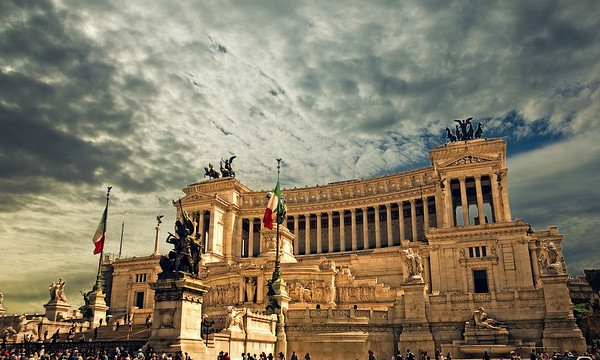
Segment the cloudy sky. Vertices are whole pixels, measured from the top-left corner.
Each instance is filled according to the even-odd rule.
[[[471,116],[485,124],[486,137],[502,137],[508,141],[509,185],[513,218],[522,218],[539,231],[555,224],[565,236],[564,253],[571,276],[600,265],[597,241],[600,225],[600,8],[597,1],[481,1],[468,3],[445,1],[219,1],[5,0],[0,3],[0,287],[8,313],[41,312],[48,297],[48,285],[62,276],[67,282],[67,296],[75,308],[82,303],[78,290],[89,290],[95,278],[98,256],[93,256],[91,239],[103,210],[107,186],[112,186],[106,251],[118,253],[121,224],[125,222],[123,255],[146,255],[153,251],[155,215],[165,214],[165,224],[172,226],[175,212],[170,200],[182,197],[182,187],[203,179],[203,167],[234,154],[238,179],[256,191],[274,186],[276,157],[283,157],[282,187],[294,187],[376,176],[429,165],[427,150],[445,142],[443,129],[455,119]]]

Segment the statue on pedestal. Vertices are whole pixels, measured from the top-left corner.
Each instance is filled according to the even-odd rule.
[[[66,283],[61,277],[58,282],[52,282],[49,286],[50,298],[50,302],[65,302],[66,304],[67,300],[66,296],[64,293],[64,287]]]
[[[200,234],[192,235],[194,229],[194,225],[186,211],[182,209],[181,200],[178,201],[181,209],[182,220],[177,220],[175,224],[175,234],[169,233],[166,242],[174,245],[174,249],[170,251],[168,256],[162,256],[160,260],[160,265],[162,270],[162,274],[178,272],[179,271],[186,272],[197,276],[199,272],[199,266],[201,259],[201,254],[202,246],[199,240]]]
[[[91,318],[93,315],[93,311],[91,307],[90,296],[93,292],[93,290],[86,293],[85,293],[80,290],[80,292],[83,297],[84,301],[84,305],[79,308],[81,312],[83,317],[87,319]]]
[[[498,322],[493,319],[488,317],[487,314],[481,306],[473,312],[474,323],[475,327],[481,327],[489,329],[498,330],[503,330],[504,328],[500,326]]]
[[[241,310],[241,311],[236,309],[232,306],[228,306],[228,312],[226,320],[226,330],[238,330],[243,331],[243,315],[245,314],[245,310]]]
[[[402,251],[405,258],[405,265],[406,263],[408,282],[416,281],[423,281],[422,274],[424,270],[421,257],[417,253],[413,252],[412,248],[409,248]]]
[[[539,264],[542,270],[544,270],[548,274],[560,274],[564,273],[564,269],[559,256],[559,252],[553,242],[549,242],[546,244],[541,246],[540,251],[540,255],[538,259]]]

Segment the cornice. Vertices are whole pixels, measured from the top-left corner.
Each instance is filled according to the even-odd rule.
[[[451,227],[449,228],[430,228],[426,235],[430,245],[432,245],[437,242],[442,242],[448,240],[457,241],[461,241],[486,238],[490,240],[505,236],[522,236],[526,234],[529,226],[518,219],[517,221],[509,223],[488,224],[480,225]]]

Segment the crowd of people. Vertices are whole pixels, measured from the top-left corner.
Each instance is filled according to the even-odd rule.
[[[110,348],[93,347],[81,348],[75,347],[73,343],[65,343],[63,348],[45,348],[43,344],[39,349],[33,350],[24,346],[10,348],[3,346],[0,350],[0,360],[193,360],[187,352],[178,351],[173,354],[164,352],[157,354],[151,346],[146,350],[131,348],[127,349],[121,346]],[[566,351],[562,352],[537,351],[533,348],[529,354],[529,360],[577,360],[578,354]],[[285,355],[281,352],[275,356],[271,353],[263,352],[259,354],[241,353],[241,360],[286,360]],[[432,360],[426,351],[422,352],[417,356],[407,348],[405,356],[399,350],[390,360]],[[587,356],[594,360],[600,360],[600,347],[592,346],[583,356]],[[444,356],[440,350],[435,350],[435,360],[453,360],[450,352]],[[494,356],[485,350],[481,360],[503,359],[503,356]],[[506,360],[522,360],[521,354],[513,350]],[[231,360],[231,355],[222,351],[217,355],[217,360]],[[366,360],[377,360],[375,353],[369,349]],[[289,360],[298,360],[301,358],[293,350]],[[307,353],[302,357],[306,360],[312,360],[311,354]]]
[[[29,350],[24,347],[16,347],[9,350],[6,346],[0,350],[0,360],[192,360],[191,356],[186,352],[178,351],[173,354],[163,352],[159,354],[155,352],[151,346],[144,351],[140,348],[136,350],[132,348],[127,349],[122,346],[107,349],[99,347],[91,348],[85,348],[69,347],[73,344],[65,344],[66,347],[48,352],[43,344],[39,350]]]

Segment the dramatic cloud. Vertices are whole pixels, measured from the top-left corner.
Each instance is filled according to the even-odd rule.
[[[90,254],[91,237],[104,206],[106,186],[112,185],[107,251],[118,252],[121,223],[125,222],[124,253],[141,255],[153,251],[155,215],[166,214],[165,224],[175,221],[171,200],[181,196],[181,187],[203,179],[204,167],[234,154],[238,179],[256,190],[273,187],[275,156],[283,158],[282,184],[287,188],[358,178],[365,178],[428,165],[428,150],[445,142],[443,129],[455,119],[473,116],[484,123],[487,137],[504,137],[508,142],[512,212],[538,229],[557,224],[566,236],[565,255],[571,273],[598,266],[593,246],[600,210],[593,201],[599,176],[597,139],[600,135],[600,59],[598,11],[595,1],[527,3],[512,1],[466,4],[440,1],[374,2],[346,1],[224,1],[216,3],[189,0],[158,2],[104,0],[84,3],[72,0],[36,1],[9,0],[0,3],[0,163],[0,233],[5,261],[0,263],[0,286],[9,312],[42,311],[47,285],[64,276],[72,303],[79,301],[78,291],[91,285],[98,259]]]

